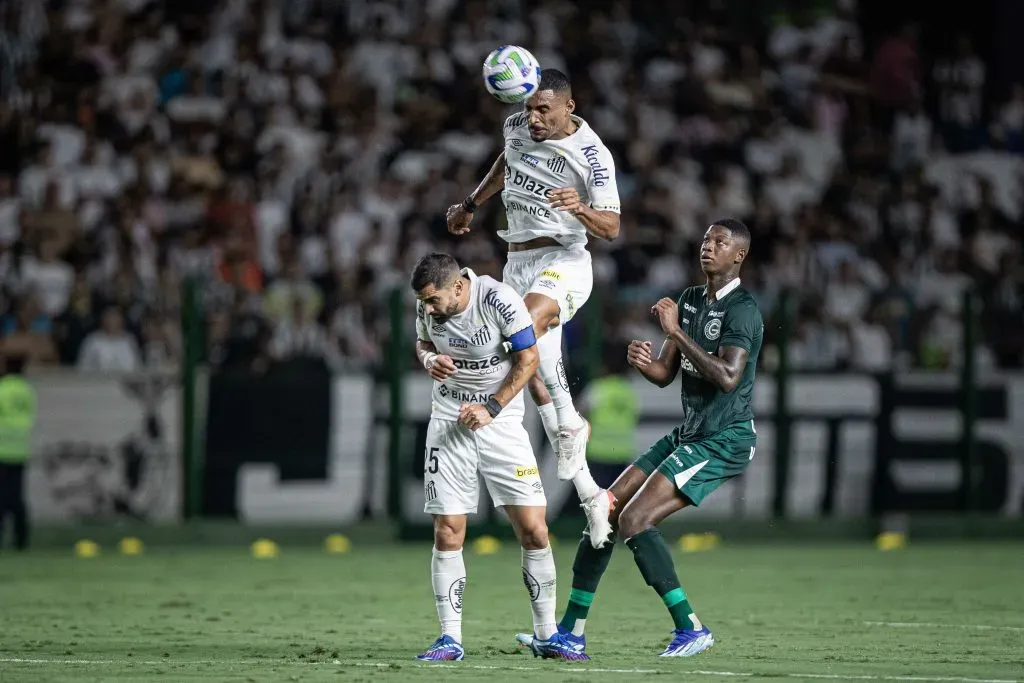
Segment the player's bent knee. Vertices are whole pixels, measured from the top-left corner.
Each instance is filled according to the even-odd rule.
[[[548,547],[549,542],[548,533],[548,529],[545,522],[527,524],[520,528],[520,543],[523,548],[527,550],[539,550]]]
[[[438,551],[456,551],[462,549],[464,543],[465,531],[464,524],[459,524],[442,518],[435,520],[434,529],[434,544]]]
[[[618,521],[618,535],[624,539],[628,539],[645,530],[654,526],[653,521],[648,513],[634,503],[630,503],[623,510],[619,516]]]

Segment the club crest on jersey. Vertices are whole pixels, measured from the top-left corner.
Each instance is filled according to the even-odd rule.
[[[469,343],[475,346],[485,346],[491,341],[492,335],[490,328],[485,325],[479,328],[470,338]]]
[[[718,318],[714,318],[708,321],[704,329],[704,336],[709,340],[715,340],[719,338],[721,331],[722,321]]]
[[[541,160],[527,153],[521,153],[520,159],[524,162],[529,164],[534,167],[538,166]]]
[[[564,173],[566,165],[566,158],[559,154],[556,154],[547,160],[546,164],[547,168],[555,175],[561,175]]]

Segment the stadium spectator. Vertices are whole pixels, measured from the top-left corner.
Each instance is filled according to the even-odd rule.
[[[496,207],[482,210],[472,234],[452,243],[439,216],[470,187],[495,150],[504,109],[479,84],[479,59],[500,41],[533,44],[541,60],[570,72],[582,114],[600,131],[619,161],[624,238],[592,248],[609,341],[651,329],[640,302],[675,292],[692,278],[694,241],[710,219],[729,213],[752,225],[755,246],[746,276],[769,312],[788,286],[803,300],[790,349],[795,366],[816,369],[950,366],[962,342],[942,327],[957,324],[964,289],[979,286],[985,297],[981,354],[1002,365],[1020,365],[1022,263],[1021,226],[1024,164],[1024,86],[998,83],[967,37],[949,36],[950,53],[927,54],[911,24],[886,37],[859,21],[852,2],[786,3],[796,9],[760,15],[769,2],[727,12],[704,2],[667,6],[654,18],[645,3],[594,3],[581,22],[579,7],[563,0],[326,1],[214,0],[204,3],[9,0],[0,32],[0,303],[5,347],[24,349],[28,362],[127,368],[166,366],[182,358],[180,294],[185,279],[196,279],[205,326],[205,360],[218,367],[266,368],[273,360],[312,355],[340,368],[368,369],[381,361],[388,332],[387,297],[419,255],[442,248],[480,272],[499,276],[503,255],[493,234],[504,218]]]

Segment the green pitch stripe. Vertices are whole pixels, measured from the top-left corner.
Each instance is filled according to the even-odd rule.
[[[686,600],[686,595],[682,588],[676,588],[661,597],[665,605],[670,608],[677,604]]]
[[[585,607],[590,607],[595,597],[595,593],[573,588],[570,593],[569,601]]]

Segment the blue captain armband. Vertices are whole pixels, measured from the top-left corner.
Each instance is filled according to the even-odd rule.
[[[511,351],[516,352],[524,350],[536,345],[537,341],[532,325],[515,333],[508,338]]]

